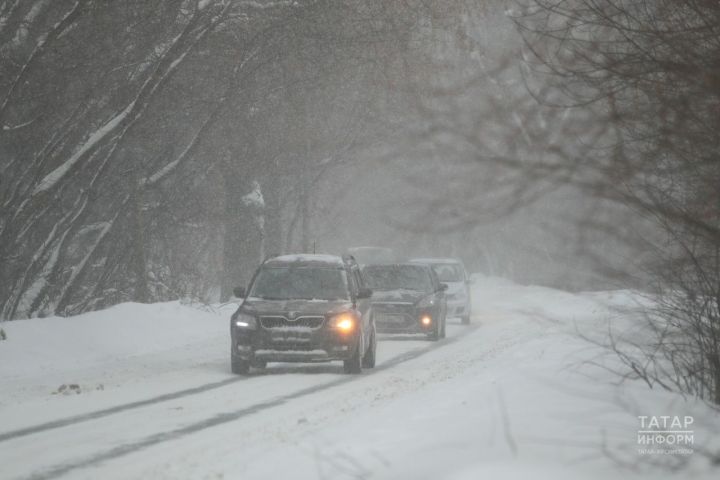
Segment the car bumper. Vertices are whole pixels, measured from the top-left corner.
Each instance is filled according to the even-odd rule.
[[[430,334],[433,330],[433,325],[425,326],[419,323],[397,326],[399,325],[377,324],[377,329],[378,333],[387,334]]]
[[[428,334],[434,331],[435,323],[439,317],[437,312],[431,311],[424,311],[422,312],[384,313],[378,312],[375,317],[376,328],[379,333],[391,333],[414,334],[419,333]],[[433,322],[426,326],[421,323],[422,316],[430,316]]]
[[[358,331],[346,334],[341,332],[323,328],[311,331],[286,329],[279,331],[273,331],[269,329],[258,328],[253,330],[247,329],[234,329],[232,336],[233,357],[251,361],[255,360],[269,362],[323,362],[349,359],[354,354],[358,344],[357,339]]]

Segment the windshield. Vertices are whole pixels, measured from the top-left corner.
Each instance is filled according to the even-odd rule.
[[[270,300],[307,299],[319,299],[323,300],[348,299],[347,279],[344,270],[340,268],[316,267],[264,267],[258,274],[249,293],[249,297],[257,297]]]
[[[463,281],[463,272],[461,266],[457,264],[433,264],[432,267],[435,272],[438,276],[441,282],[459,282]]]
[[[371,289],[380,290],[389,290],[404,289],[428,292],[432,290],[432,284],[430,276],[426,268],[420,266],[406,265],[384,265],[380,266],[368,266],[363,269],[363,274],[366,282]]]

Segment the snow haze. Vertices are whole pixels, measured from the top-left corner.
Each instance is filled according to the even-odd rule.
[[[691,0],[573,1],[533,0],[173,0],[107,1],[0,0],[0,479],[96,478],[267,479],[685,478],[720,478],[720,114],[720,3]]]

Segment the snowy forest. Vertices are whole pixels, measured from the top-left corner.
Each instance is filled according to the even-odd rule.
[[[391,95],[378,95],[400,75],[399,53],[410,51],[420,33],[415,29],[432,11],[382,2],[264,2],[155,0],[123,2],[81,0],[76,2],[30,1],[3,2],[0,16],[2,76],[2,221],[2,311],[5,318],[80,312],[129,300],[142,302],[187,296],[202,298],[221,284],[224,298],[243,271],[254,267],[266,251],[308,250],[313,214],[310,210],[317,184],[330,169],[352,160],[355,152],[389,125],[376,117],[393,112]]]
[[[226,301],[267,254],[302,252],[342,252],[355,245],[382,245],[421,255],[429,251],[465,258],[471,270],[571,290],[635,287],[653,296],[659,306],[646,316],[660,346],[641,361],[612,344],[634,373],[648,382],[720,401],[720,3],[705,0],[247,0],[2,0],[0,4],[0,314],[3,320],[84,313],[128,301],[144,303],[182,299],[200,302]]]

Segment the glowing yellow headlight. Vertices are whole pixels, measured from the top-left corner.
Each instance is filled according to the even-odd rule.
[[[425,326],[429,326],[432,322],[431,316],[425,315],[421,317],[421,324]]]
[[[337,327],[342,330],[351,330],[353,327],[353,321],[350,319],[345,318],[341,320],[337,323]]]
[[[354,319],[351,315],[347,314],[343,314],[336,317],[332,320],[332,326],[339,330],[346,332],[353,330],[355,323]]]

